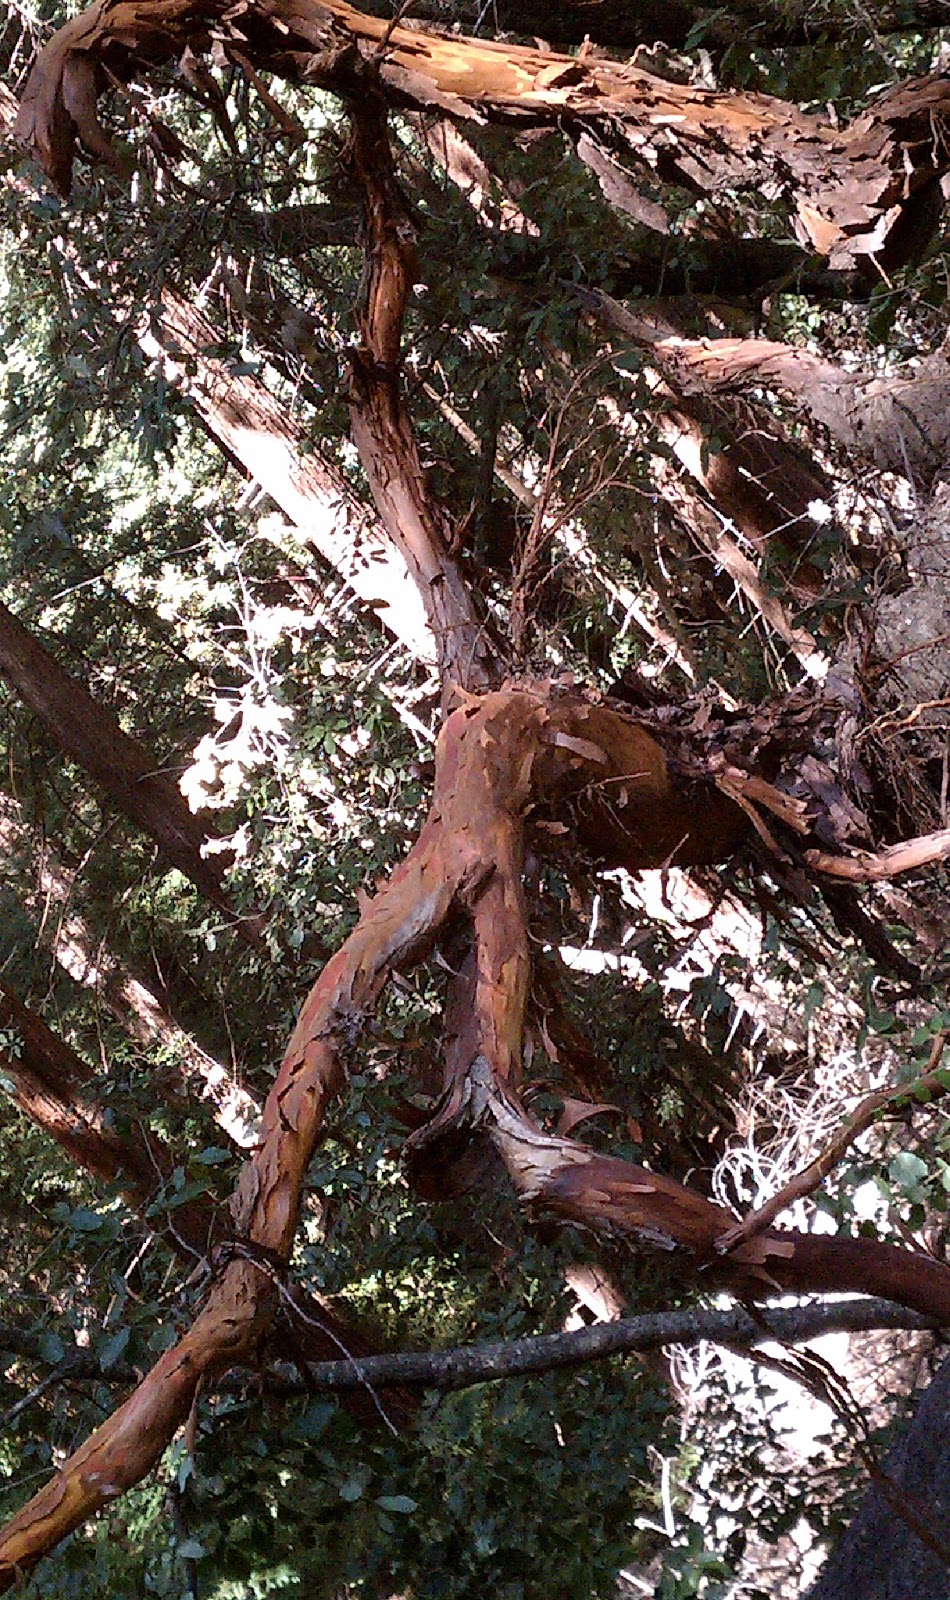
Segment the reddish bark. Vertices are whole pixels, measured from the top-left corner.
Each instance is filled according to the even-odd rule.
[[[198,817],[191,813],[171,772],[163,769],[152,753],[123,730],[114,715],[68,674],[10,611],[0,604],[0,672],[28,709],[44,724],[63,753],[78,764],[104,789],[119,810],[157,842],[168,862],[182,872],[208,900],[228,916],[245,938],[256,943],[255,922],[236,911],[223,885],[218,858],[206,859],[201,852],[211,837]]]
[[[353,111],[352,161],[363,190],[368,238],[366,286],[358,323],[363,348],[351,354],[351,421],[353,435],[383,526],[420,593],[436,644],[443,686],[457,685],[474,690],[487,688],[497,667],[497,655],[454,552],[450,523],[429,493],[399,375],[402,327],[406,303],[415,279],[416,254],[413,221],[398,189],[392,165],[384,105],[368,75],[362,85],[359,109]]]
[[[147,1472],[188,1412],[201,1383],[236,1362],[253,1362],[290,1290],[285,1283],[307,1170],[330,1099],[346,1078],[342,1059],[392,971],[417,964],[448,924],[468,932],[468,954],[450,991],[450,1039],[443,1101],[428,1128],[414,1140],[417,1160],[485,1138],[501,1156],[526,1207],[681,1257],[684,1266],[714,1270],[750,1296],[772,1288],[873,1290],[950,1321],[950,1267],[880,1242],[765,1231],[724,1259],[715,1248],[734,1221],[727,1212],[672,1180],[542,1129],[520,1106],[524,1021],[532,974],[523,871],[526,844],[544,854],[552,823],[601,862],[637,870],[670,862],[714,864],[728,858],[750,828],[741,783],[732,785],[740,803],[675,770],[657,742],[631,719],[564,684],[523,683],[476,695],[503,670],[454,560],[448,521],[430,501],[399,381],[401,320],[414,269],[410,219],[394,186],[376,77],[400,101],[529,122],[557,118],[580,127],[613,125],[669,174],[702,187],[774,172],[796,195],[803,228],[846,257],[883,246],[926,193],[945,152],[931,136],[929,116],[948,91],[936,81],[909,87],[842,134],[762,96],[717,97],[652,79],[634,68],[384,28],[340,1],[272,0],[225,14],[218,3],[197,14],[183,0],[99,2],[57,36],[34,73],[21,124],[61,183],[67,180],[76,130],[95,153],[110,156],[94,112],[97,58],[120,75],[206,41],[208,24],[255,63],[332,87],[358,88],[351,159],[366,200],[369,239],[367,286],[353,371],[352,426],[384,526],[415,579],[437,641],[449,714],[438,740],[434,799],[418,840],[323,972],[305,1003],[264,1110],[260,1145],[245,1167],[231,1207],[238,1237],[219,1258],[207,1301],[189,1332],[0,1534],[0,1589],[8,1588],[63,1536]],[[852,158],[863,150],[865,164],[848,178],[848,222],[829,220]],[[369,73],[349,44],[376,61]]]
[[[5,1049],[0,1056],[3,1073],[12,1083],[15,1102],[23,1112],[61,1146],[79,1166],[109,1184],[118,1183],[131,1208],[146,1214],[175,1169],[176,1162],[164,1141],[135,1120],[120,1134],[105,1121],[90,1092],[94,1075],[80,1057],[7,987],[0,983],[0,1023],[16,1035],[20,1050]],[[166,1232],[172,1245],[201,1260],[225,1231],[213,1207],[195,1198],[168,1213],[164,1225],[160,1216],[149,1218],[151,1226]]]
[[[458,1017],[446,1103],[435,1123],[463,1134],[481,1130],[496,1144],[525,1203],[645,1245],[679,1251],[693,1265],[715,1262],[715,1241],[732,1223],[728,1214],[675,1182],[537,1129],[517,1106],[522,1021],[529,971],[520,883],[522,839],[539,802],[571,818],[606,859],[637,868],[668,860],[717,861],[730,853],[748,826],[742,813],[701,786],[677,786],[663,752],[650,736],[618,713],[558,687],[525,685],[467,701],[447,719],[439,739],[434,800],[418,841],[325,969],[305,1004],[264,1111],[261,1147],[246,1165],[232,1208],[240,1238],[212,1286],[205,1308],[178,1347],[167,1353],[116,1415],[108,1420],[0,1534],[0,1588],[9,1586],[59,1539],[148,1470],[187,1413],[199,1383],[237,1361],[251,1360],[281,1301],[283,1271],[292,1247],[305,1175],[329,1098],[344,1080],[337,1042],[350,1041],[392,969],[409,967],[426,952],[453,910],[470,918],[475,944],[469,979],[470,1015]],[[860,1288],[883,1294],[950,1321],[950,1267],[879,1242],[769,1233],[738,1250],[721,1270],[752,1294],[777,1284],[797,1289]]]

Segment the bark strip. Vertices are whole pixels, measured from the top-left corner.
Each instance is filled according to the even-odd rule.
[[[353,88],[355,59],[371,60],[390,103],[528,127],[553,125],[597,135],[604,146],[649,175],[703,193],[766,186],[792,206],[796,233],[837,270],[874,259],[888,269],[918,250],[937,226],[943,203],[939,185],[950,160],[948,142],[935,133],[950,106],[950,86],[940,74],[899,84],[843,129],[776,98],[750,92],[718,93],[656,77],[637,65],[412,29],[364,14],[342,0],[250,0],[237,10],[221,0],[96,0],[88,10],[62,27],[40,55],[27,85],[18,122],[18,133],[60,190],[68,194],[77,141],[95,158],[122,166],[96,112],[100,63],[123,80],[190,50],[200,58],[212,33],[256,68],[337,91]]]

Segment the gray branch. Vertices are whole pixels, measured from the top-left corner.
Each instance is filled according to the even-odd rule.
[[[307,1364],[308,1381],[305,1385],[285,1365],[264,1373],[266,1387],[276,1395],[287,1396],[316,1389],[338,1392],[395,1386],[429,1388],[444,1394],[478,1384],[563,1369],[674,1344],[688,1345],[706,1341],[746,1350],[769,1340],[787,1344],[808,1340],[830,1332],[936,1328],[935,1322],[887,1300],[855,1298],[831,1303],[816,1302],[793,1308],[760,1307],[754,1314],[737,1306],[724,1310],[702,1308],[646,1314],[568,1332],[482,1342],[438,1352],[404,1352]],[[124,1385],[138,1380],[140,1373],[123,1361],[105,1367],[89,1351],[70,1351],[53,1369],[57,1379],[105,1381]],[[20,1355],[36,1365],[46,1366],[40,1336],[0,1323],[0,1350]],[[233,1377],[217,1384],[219,1390],[240,1387]]]

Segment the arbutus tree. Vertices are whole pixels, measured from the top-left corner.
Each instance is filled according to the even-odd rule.
[[[425,232],[408,193],[393,130],[396,116],[491,124],[511,140],[556,128],[615,211],[661,239],[671,231],[669,192],[732,197],[732,215],[715,215],[705,243],[743,253],[740,222],[748,191],[759,186],[792,221],[784,270],[826,271],[842,294],[894,274],[923,250],[939,222],[948,158],[942,131],[948,84],[939,73],[899,83],[844,125],[758,92],[718,93],[600,56],[468,38],[371,17],[346,4],[271,0],[234,7],[100,2],[58,31],[38,56],[22,96],[16,134],[62,194],[69,195],[77,149],[124,171],[96,104],[109,87],[128,97],[162,163],[185,156],[184,143],[138,93],[170,61],[233,142],[226,100],[204,61],[210,55],[243,80],[291,144],[301,133],[261,73],[338,96],[348,127],[338,159],[351,230],[358,211],[364,265],[344,391],[351,435],[378,519],[358,552],[346,534],[346,484],[312,463],[288,464],[288,426],[247,382],[232,389],[181,286],[167,291],[135,334],[142,348],[190,388],[206,427],[303,527],[309,503],[335,504],[340,545],[324,536],[322,550],[372,603],[374,550],[382,603],[408,578],[417,608],[403,632],[418,637],[420,608],[437,670],[440,722],[428,814],[410,850],[379,886],[309,992],[263,1108],[259,1137],[207,1256],[207,1280],[195,1318],[113,1413],[65,1460],[0,1533],[0,1585],[10,1589],[65,1537],[153,1469],[206,1390],[234,1367],[265,1368],[288,1353],[288,1316],[312,1325],[330,1314],[304,1302],[290,1266],[310,1161],[386,986],[436,955],[446,968],[442,1087],[405,1143],[405,1165],[419,1194],[437,1197],[506,1178],[529,1218],[579,1229],[605,1244],[662,1253],[753,1307],[776,1292],[877,1294],[943,1327],[950,1321],[950,1268],[941,1258],[882,1239],[772,1226],[774,1215],[738,1219],[698,1189],[575,1137],[576,1124],[604,1107],[610,1091],[574,1048],[578,1096],[556,1126],[533,1110],[529,1050],[541,1013],[551,1034],[568,1026],[536,932],[538,873],[580,858],[596,871],[724,867],[744,851],[788,896],[822,884],[834,919],[905,977],[922,977],[864,908],[853,887],[941,861],[950,853],[947,828],[909,839],[878,838],[855,798],[854,773],[829,767],[829,748],[855,705],[781,595],[770,592],[748,552],[786,533],[776,568],[793,595],[817,583],[795,529],[830,477],[779,424],[762,425],[758,458],[782,476],[793,514],[776,513],[764,466],[755,468],[756,495],[743,497],[739,451],[750,430],[740,394],[751,385],[794,397],[844,448],[923,485],[942,461],[948,387],[942,349],[912,379],[858,377],[787,343],[697,334],[664,305],[633,313],[597,287],[576,287],[577,317],[622,338],[645,361],[664,440],[654,479],[663,503],[745,594],[798,664],[799,684],[783,698],[744,712],[726,691],[714,712],[650,701],[643,683],[637,708],[551,668],[541,643],[558,539],[574,533],[569,481],[557,482],[559,423],[554,425],[548,468],[514,537],[505,603],[475,577],[467,538],[492,505],[495,479],[518,493],[498,421],[464,443],[479,454],[475,497],[465,508],[435,493],[412,408],[419,375],[405,370],[406,323],[416,283],[427,281]],[[444,168],[477,209],[480,174],[445,137]],[[711,405],[737,444],[718,471],[709,462]],[[918,1098],[938,1097],[947,1085],[936,1053]],[[530,242],[531,219],[506,195],[510,230]],[[329,1332],[354,1356],[366,1347],[336,1324]],[[310,307],[279,306],[298,334]],[[617,358],[608,346],[583,379]],[[486,168],[483,181],[504,193],[504,178]]]

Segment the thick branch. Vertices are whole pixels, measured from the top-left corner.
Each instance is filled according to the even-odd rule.
[[[625,1237],[637,1246],[684,1253],[695,1268],[708,1269],[716,1258],[718,1242],[733,1228],[733,1216],[720,1206],[651,1170],[597,1152],[573,1141],[542,1132],[492,1080],[486,1063],[479,1062],[471,1076],[471,1113],[484,1124],[504,1160],[519,1195],[530,1208],[613,1237]],[[885,1296],[950,1326],[950,1267],[929,1256],[870,1240],[769,1229],[738,1248],[728,1257],[727,1283],[756,1298],[777,1286],[799,1293],[854,1291]]]
[[[557,125],[592,134],[652,175],[704,193],[765,184],[793,203],[797,233],[839,269],[872,256],[887,266],[904,259],[932,233],[943,205],[939,186],[950,152],[932,133],[950,101],[950,86],[939,76],[912,81],[881,97],[844,130],[779,100],[751,93],[720,94],[658,78],[634,65],[417,31],[364,15],[342,0],[255,0],[236,11],[222,0],[196,7],[185,0],[96,0],[88,11],[62,28],[41,55],[28,84],[18,124],[20,136],[63,192],[68,191],[77,138],[92,155],[119,164],[95,111],[99,63],[125,79],[153,64],[206,50],[209,30],[256,66],[336,90],[354,87],[353,49],[375,62],[385,94],[394,103],[530,126]]]
[[[154,756],[123,730],[113,714],[67,673],[11,612],[0,604],[0,673],[27,707],[43,722],[62,752],[83,767],[123,814],[155,840],[168,861],[192,881],[205,897],[224,912],[246,939],[256,943],[255,923],[235,911],[223,884],[218,858],[206,858],[201,852],[210,837],[201,821],[191,813],[170,771],[163,769]]]
[[[950,367],[943,350],[919,363],[907,376],[880,378],[851,373],[813,352],[778,342],[755,339],[685,339],[659,317],[635,315],[600,291],[579,291],[603,321],[650,350],[658,364],[673,375],[686,392],[709,393],[764,386],[792,396],[816,422],[824,426],[846,448],[886,470],[929,484],[944,467],[950,445]]]
[[[378,96],[374,80],[367,73],[360,98],[351,104],[353,165],[364,196],[366,232],[366,289],[359,320],[362,347],[351,354],[351,416],[353,436],[383,525],[417,587],[435,640],[443,683],[473,690],[487,688],[496,669],[484,622],[475,609],[473,593],[454,554],[449,526],[429,490],[402,390],[400,371],[402,327],[407,299],[415,280],[414,225],[398,188],[392,166],[384,104]]]

